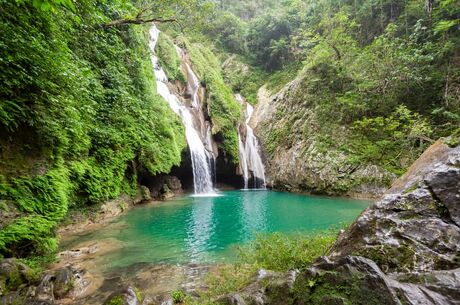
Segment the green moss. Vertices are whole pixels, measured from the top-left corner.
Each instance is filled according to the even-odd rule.
[[[222,143],[224,151],[231,159],[233,163],[237,164],[239,159],[237,133],[237,128],[240,118],[241,106],[235,99],[229,87],[224,83],[223,76],[219,61],[209,48],[202,44],[195,43],[191,44],[185,39],[183,43],[187,49],[194,68],[199,77],[206,87],[207,91],[208,110],[212,123],[212,133],[222,139]]]
[[[253,105],[257,104],[257,94],[259,89],[266,81],[269,76],[268,73],[257,67],[252,66],[244,57],[232,54],[231,57],[224,58],[223,60],[227,62],[223,69],[224,78],[225,82],[231,86],[234,92],[239,92],[245,99],[249,103]]]
[[[266,83],[268,89],[271,93],[275,93],[281,90],[286,84],[295,79],[302,65],[298,62],[294,61],[287,66],[283,70],[276,71],[269,76]]]
[[[134,291],[137,299],[139,303],[143,303],[142,302],[144,298],[144,297],[141,291],[136,287],[134,287]]]
[[[184,82],[186,81],[186,79],[180,68],[181,63],[181,59],[177,53],[173,40],[166,34],[162,32],[159,36],[158,42],[156,47],[156,51],[159,59],[159,62],[161,66],[170,80],[178,80]]]
[[[459,144],[460,146],[460,128],[457,128],[451,135],[451,136],[446,139],[445,138],[445,142],[449,147],[453,148],[458,146]]]
[[[370,259],[374,261],[382,270],[387,271],[387,270],[396,271],[406,272],[412,270],[415,265],[417,261],[417,256],[416,252],[413,248],[408,245],[401,245],[393,247],[386,245],[378,246],[368,247],[360,251],[353,254],[365,257]]]
[[[382,295],[377,291],[370,291],[365,282],[366,280],[363,274],[356,272],[349,275],[342,274],[334,271],[325,271],[313,278],[299,279],[295,284],[293,291],[296,299],[300,300],[304,303],[313,305],[332,304],[361,305],[374,305],[385,304],[386,295]],[[367,298],[362,298],[364,294]]]
[[[403,194],[408,194],[414,191],[419,187],[419,183],[418,182],[413,184],[410,187],[405,190],[404,190]]]
[[[184,302],[186,298],[186,294],[181,290],[176,290],[172,292],[171,291],[171,296],[174,303],[174,304],[178,304]]]
[[[122,305],[124,304],[124,300],[122,296],[115,296],[111,298],[104,304],[107,305]]]

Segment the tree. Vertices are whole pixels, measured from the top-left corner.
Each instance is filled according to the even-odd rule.
[[[43,11],[51,11],[55,12],[59,7],[64,7],[71,10],[71,11],[75,11],[75,7],[72,0],[16,0],[16,3],[21,5],[27,2],[31,2],[34,7]]]
[[[211,19],[208,25],[206,26],[205,33],[215,39],[219,45],[228,51],[234,53],[243,54],[245,50],[245,42],[244,38],[246,34],[247,27],[246,23],[237,17],[233,14],[229,12],[217,12]]]
[[[249,24],[249,28],[247,38],[248,51],[257,64],[264,66],[268,70],[273,70],[280,69],[287,60],[291,58],[292,52],[290,48],[290,39],[294,25],[294,22],[287,13],[282,11],[280,12],[270,12],[255,19]]]
[[[145,0],[137,3],[136,6],[135,14],[112,20],[104,24],[105,27],[110,27],[128,24],[141,24],[154,22],[158,23],[177,22],[182,22],[192,20],[197,22],[213,9],[213,5],[211,2],[199,0],[161,0],[153,1]]]

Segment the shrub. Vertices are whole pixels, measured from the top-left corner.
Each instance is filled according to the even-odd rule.
[[[183,303],[184,302],[186,297],[185,293],[181,290],[175,290],[171,292],[171,296],[175,304]]]

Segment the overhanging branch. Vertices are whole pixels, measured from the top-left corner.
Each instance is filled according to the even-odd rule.
[[[121,19],[110,21],[103,26],[107,28],[112,27],[119,26],[127,24],[142,24],[154,22],[159,23],[164,23],[175,22],[178,20],[174,18],[170,19],[164,19],[152,18],[148,19],[136,18],[134,19]]]

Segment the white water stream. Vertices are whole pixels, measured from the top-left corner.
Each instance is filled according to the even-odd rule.
[[[170,91],[167,85],[168,79],[163,69],[160,67],[157,56],[155,54],[155,48],[160,32],[154,24],[150,30],[150,36],[149,45],[151,52],[151,59],[154,69],[157,86],[157,92],[168,102],[171,109],[181,117],[183,124],[185,128],[186,138],[190,151],[192,164],[195,194],[215,194],[213,183],[212,171],[214,164],[214,157],[209,147],[212,146],[210,136],[206,127],[204,140],[201,139],[202,131],[202,126],[195,126],[191,108],[182,104],[177,96]],[[190,81],[189,85],[192,96],[192,105],[196,110],[201,111],[198,91],[199,87],[199,82],[196,76],[187,64]]]
[[[266,189],[265,170],[260,153],[260,146],[249,123],[254,110],[252,106],[244,100],[242,96],[236,93],[235,97],[237,101],[241,103],[242,107],[245,107],[245,125],[246,135],[244,143],[239,129],[238,132],[239,146],[240,166],[242,171],[244,182],[244,187],[246,190],[249,186],[249,181],[252,176],[253,183],[252,187],[256,189]]]

